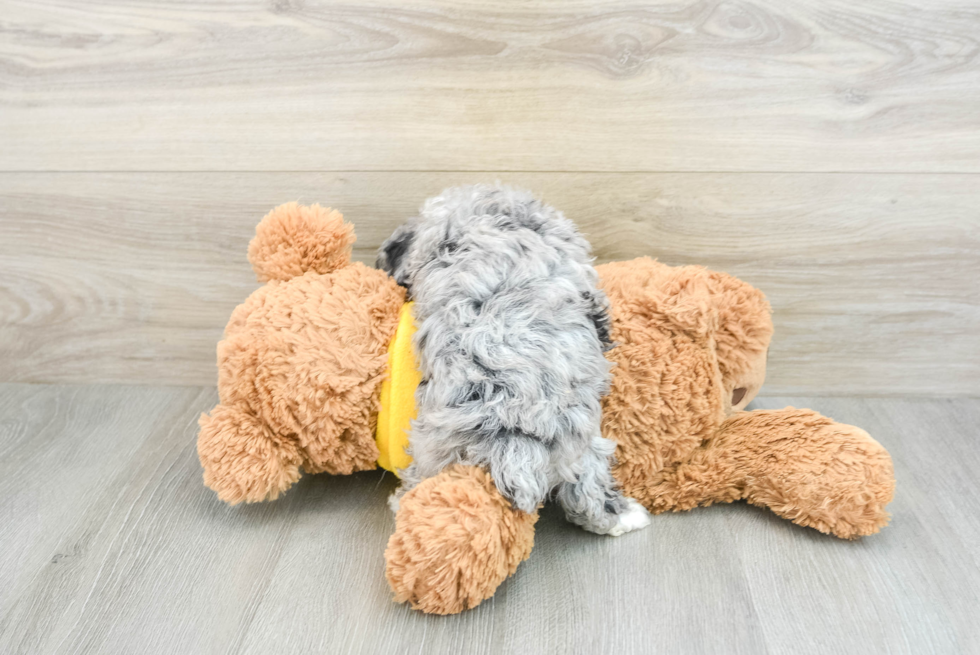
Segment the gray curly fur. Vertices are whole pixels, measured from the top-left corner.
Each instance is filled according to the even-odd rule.
[[[602,352],[609,344],[607,300],[597,285],[598,276],[591,264],[590,245],[563,215],[526,192],[510,188],[477,185],[449,189],[425,203],[419,215],[400,227],[381,247],[377,264],[410,291],[418,330],[415,339],[423,379],[416,396],[418,413],[411,429],[412,464],[402,474],[401,494],[455,462],[487,468],[500,491],[518,509],[531,513],[554,490],[570,521],[597,532],[609,532],[627,503],[614,486],[608,462],[615,445],[600,436],[601,397],[609,388],[609,364]]]

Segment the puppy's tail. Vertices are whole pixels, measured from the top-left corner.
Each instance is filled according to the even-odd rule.
[[[352,225],[344,221],[340,212],[319,205],[305,206],[290,202],[277,207],[267,214],[256,227],[256,234],[249,245],[248,258],[260,282],[275,280],[287,280],[310,271],[325,274],[347,265],[350,260],[352,246],[356,239]]]

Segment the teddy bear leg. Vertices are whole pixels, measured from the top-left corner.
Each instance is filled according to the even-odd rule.
[[[892,497],[895,485],[891,459],[886,450],[865,432],[856,427],[835,422],[811,410],[788,408],[781,410],[762,410],[736,413],[725,421],[715,435],[694,452],[689,460],[658,472],[646,485],[625,484],[624,488],[654,512],[687,510],[694,507],[744,499],[751,503],[769,508],[778,515],[799,524],[847,539],[875,533],[887,524],[889,517],[885,507]],[[627,480],[644,478],[626,469],[618,474]]]
[[[781,410],[761,410],[736,414],[722,425],[722,440],[727,442],[730,456],[743,461],[745,468],[751,471],[745,490],[745,498],[751,503],[768,507],[777,514],[796,523],[847,539],[873,534],[888,524],[889,516],[884,507],[892,500],[895,483],[892,461],[887,451],[863,430],[854,426],[838,423],[811,410],[788,407]]]
[[[247,408],[243,406],[219,404],[208,414],[202,414],[199,420],[198,454],[203,467],[205,484],[217,493],[220,499],[233,505],[242,502],[255,502],[275,499],[299,479],[302,456],[293,440],[278,434]]]
[[[889,516],[884,508],[893,496],[894,478],[891,459],[886,450],[860,428],[835,422],[811,410],[788,408],[780,410],[762,410],[736,413],[724,422],[716,436],[694,455],[691,464],[700,471],[710,471],[715,479],[724,480],[725,499],[745,498],[748,502],[769,508],[778,515],[799,524],[847,539],[875,533],[887,524]]]
[[[473,607],[493,595],[498,586],[529,556],[533,545],[534,525],[539,515],[515,510],[499,492],[488,473],[477,467],[456,465],[414,486],[400,498],[396,519],[396,530],[389,540],[386,552],[386,576],[398,602],[409,602],[413,608],[434,614],[454,614]]]
[[[653,474],[641,469],[642,463],[638,465],[628,464],[619,466],[615,472],[622,485],[624,493],[638,501],[652,513],[657,514],[669,511],[685,511],[700,506],[707,506],[717,503],[728,503],[744,498],[744,478],[731,460],[720,455],[721,451],[709,442],[696,451],[690,460],[667,467]]]

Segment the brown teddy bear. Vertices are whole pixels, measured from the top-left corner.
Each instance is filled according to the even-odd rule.
[[[884,507],[891,499],[895,483],[889,454],[862,429],[834,422],[812,411],[795,409],[743,411],[762,385],[772,328],[769,305],[760,291],[730,276],[693,266],[671,267],[647,258],[598,266],[599,276],[611,303],[613,380],[610,393],[604,400],[603,435],[618,443],[614,473],[623,490],[655,513],[746,499],[798,524],[848,539],[877,532],[889,519]],[[218,348],[220,404],[201,418],[198,447],[205,483],[231,504],[274,499],[298,479],[301,471],[341,474],[376,468],[380,450],[375,436],[389,357],[401,316],[406,292],[384,273],[349,260],[354,231],[334,210],[288,204],[276,208],[259,223],[248,256],[263,286],[234,311]],[[457,613],[488,598],[531,552],[536,515],[512,510],[484,470],[456,465],[421,483],[400,499],[395,530],[386,549],[387,577],[397,600],[429,613]]]

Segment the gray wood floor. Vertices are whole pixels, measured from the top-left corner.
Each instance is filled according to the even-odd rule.
[[[448,618],[428,617],[391,603],[383,574],[383,549],[394,524],[384,502],[395,481],[376,472],[347,477],[309,476],[277,504],[227,508],[202,486],[194,442],[197,415],[217,399],[214,389],[194,387],[0,385],[0,653],[232,653],[309,652],[402,653],[671,653],[956,653],[977,652],[980,637],[980,484],[976,426],[980,424],[980,400],[765,398],[756,407],[808,406],[866,428],[893,452],[898,480],[892,527],[860,542],[843,542],[789,524],[760,509],[738,504],[657,517],[651,529],[618,539],[595,537],[572,527],[548,508],[539,524],[535,553],[489,602],[468,613]]]

